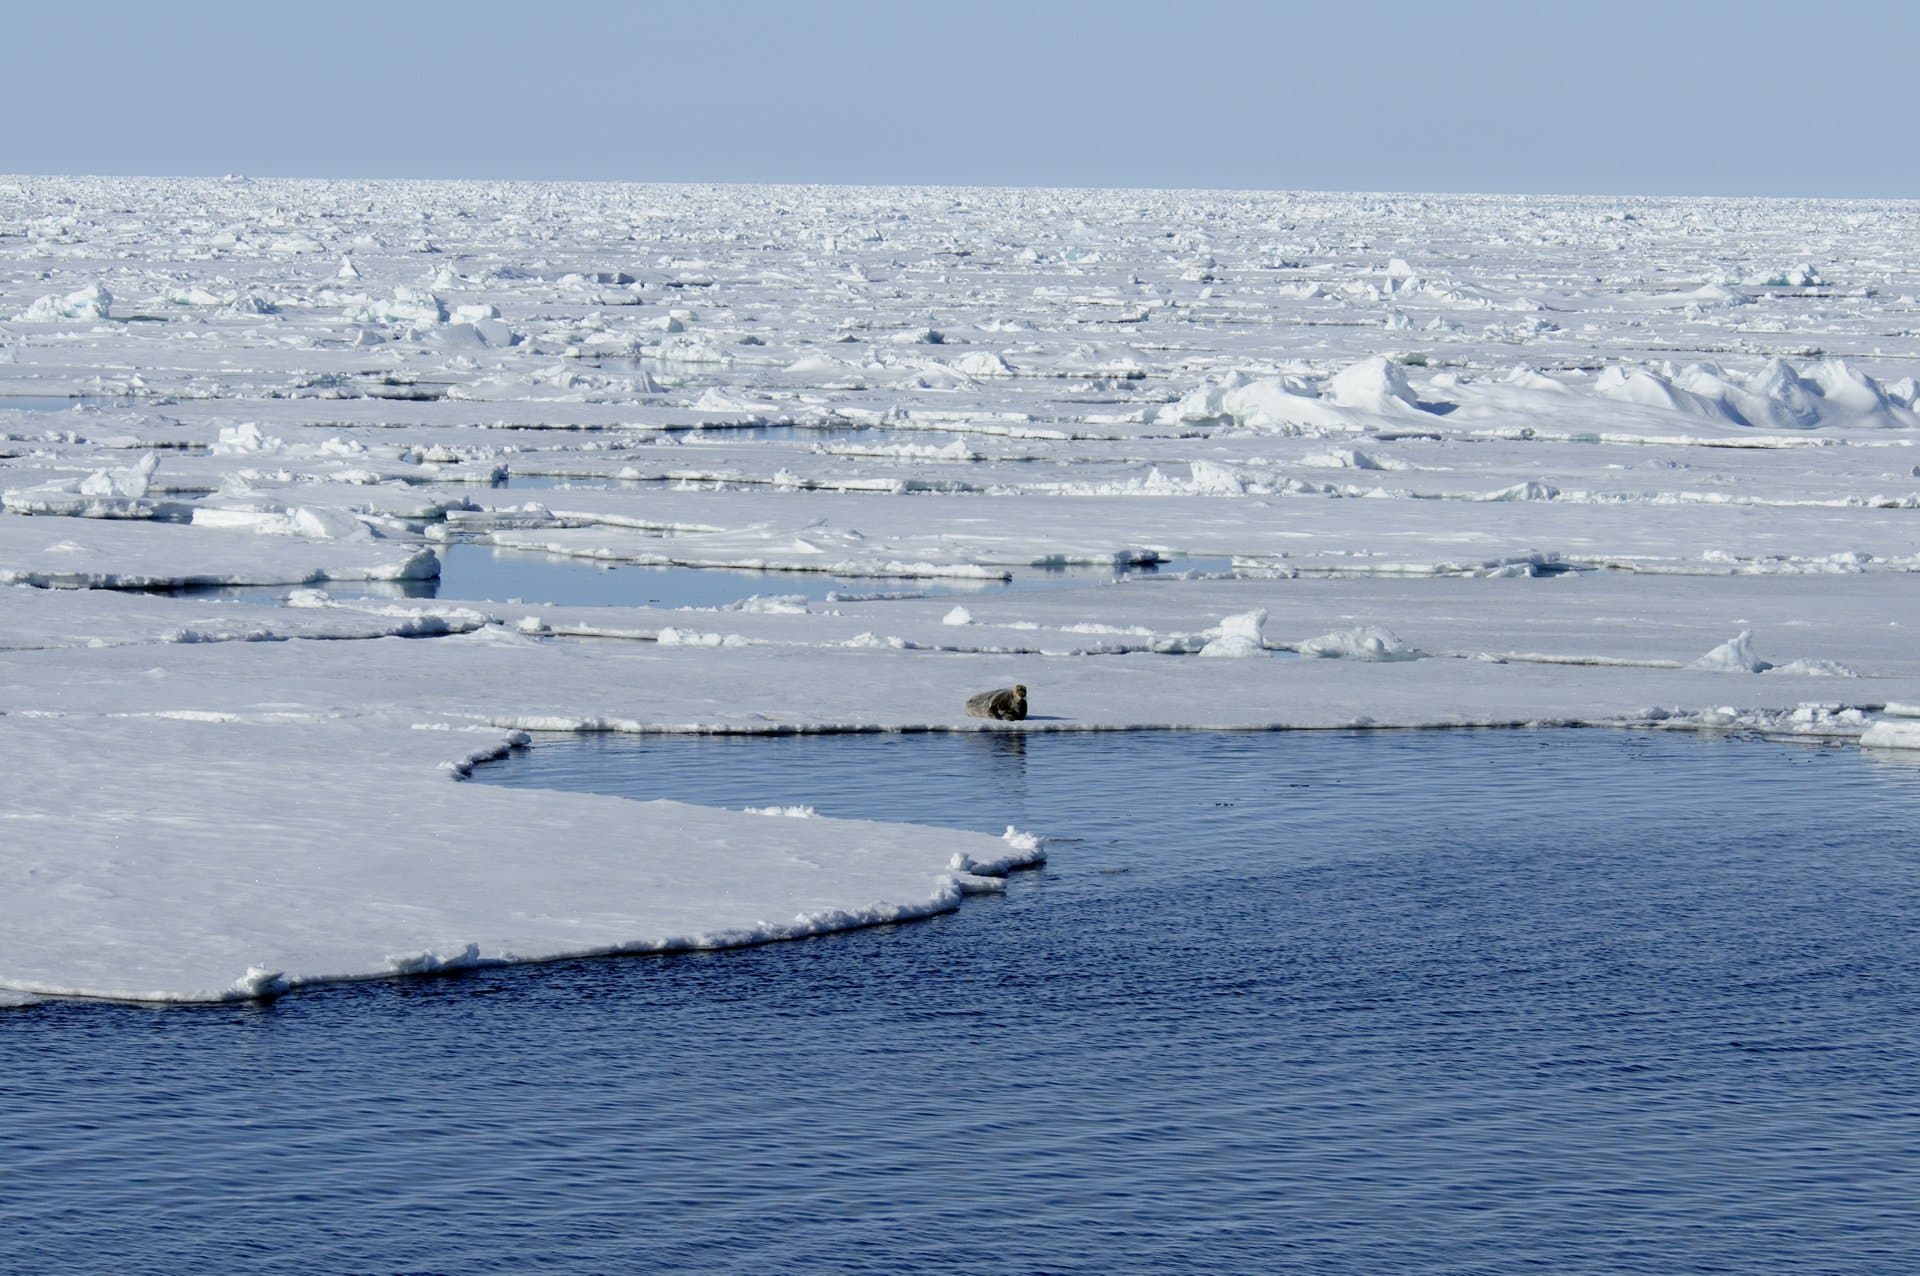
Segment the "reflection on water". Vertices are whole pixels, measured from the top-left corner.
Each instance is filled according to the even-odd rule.
[[[447,599],[506,601],[582,606],[718,607],[759,595],[799,596],[814,602],[839,594],[870,594],[897,591],[919,594],[951,592],[950,582],[901,579],[835,577],[818,573],[746,571],[732,569],[622,565],[457,543],[440,549],[442,568],[435,596]]]
[[[435,597],[436,585],[433,580],[410,579],[395,581],[330,581],[312,585],[188,586],[130,591],[206,602],[233,602],[269,606],[284,605],[296,590],[320,589],[331,599],[342,601],[365,601],[427,599]]]
[[[1016,568],[1010,581],[951,578],[842,577],[810,572],[773,572],[712,568],[618,565],[468,544],[452,544],[439,549],[442,566],[439,582],[423,582],[438,598],[597,606],[717,607],[758,595],[799,596],[811,601],[897,595],[919,597],[1102,586],[1121,580],[1192,571],[1231,571],[1230,559],[1177,559],[1161,566]]]
[[[335,600],[436,599],[450,601],[622,607],[719,608],[757,596],[799,597],[809,601],[851,601],[1098,587],[1190,573],[1227,574],[1233,569],[1230,558],[1174,558],[1164,563],[1121,567],[1030,567],[1015,570],[1011,579],[848,577],[818,573],[618,564],[462,543],[435,546],[441,565],[440,578],[397,581],[330,581],[314,585],[192,586],[138,591],[196,600],[282,606],[296,589],[319,588]]]

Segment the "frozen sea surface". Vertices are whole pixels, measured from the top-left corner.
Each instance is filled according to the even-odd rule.
[[[813,804],[825,815],[1059,829],[1046,870],[900,935],[884,928],[741,951],[592,961],[318,989],[263,1005],[154,1009],[51,1002],[1,1016],[0,1267],[70,1270],[723,1271],[1910,1272],[1920,1265],[1920,986],[1912,920],[1920,903],[1920,769],[1846,749],[1661,734],[1513,732],[553,740],[477,774],[480,781],[739,805]]]
[[[4,1013],[5,1077],[8,1266],[72,1266],[79,1237],[126,1268],[1148,1267],[1909,1269],[1912,1044],[1908,773],[1876,751],[1920,748],[1919,202],[0,178],[0,984],[0,1004],[53,995],[213,1001],[301,991],[253,1014],[36,1006]],[[455,780],[527,731],[665,733],[899,732],[831,742],[691,743],[640,770],[693,799],[819,807],[813,820]],[[1864,746],[1808,753],[1613,737],[1048,739],[1080,730],[1553,725],[1732,730]],[[960,910],[959,916],[761,953],[504,972],[497,963],[751,943]],[[1029,684],[1035,718],[1017,726],[965,718],[968,696]],[[989,835],[1022,818],[1057,842],[1052,876],[995,878],[1039,846]],[[319,991],[319,983],[459,968],[452,981]],[[741,797],[719,785],[759,767],[782,782]],[[826,819],[849,793],[884,825]],[[574,766],[557,743],[515,767]]]

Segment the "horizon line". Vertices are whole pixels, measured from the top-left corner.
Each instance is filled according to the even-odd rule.
[[[257,181],[311,184],[452,184],[722,188],[768,188],[806,190],[954,190],[1146,193],[1492,199],[1531,198],[1585,200],[1728,201],[1751,202],[1766,201],[1889,204],[1920,204],[1920,196],[1757,193],[1725,194],[1661,191],[1460,190],[1257,186],[1182,184],[1160,186],[1114,183],[1094,183],[837,180],[562,177],[383,176],[251,174],[247,173],[116,173],[0,172],[0,180],[145,181],[236,183]]]

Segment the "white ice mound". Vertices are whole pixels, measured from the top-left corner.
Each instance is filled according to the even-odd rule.
[[[1526,390],[1559,395],[1570,393],[1566,385],[1524,364],[1514,364],[1499,380],[1500,384]]]
[[[1594,384],[1595,393],[1609,400],[1733,424],[1742,424],[1723,400],[1694,393],[1676,386],[1668,377],[1646,368],[1630,368],[1614,365],[1603,370]]]
[[[1883,427],[1913,426],[1916,422],[1910,408],[1902,409],[1895,405],[1877,380],[1848,366],[1842,359],[1827,359],[1808,370],[1807,379],[1820,386],[1824,418],[1840,418],[1854,423]]]
[[[1297,464],[1319,468],[1350,469],[1366,471],[1403,471],[1412,468],[1405,462],[1354,448],[1334,448],[1302,455]]]
[[[1821,360],[1802,373],[1777,356],[1747,376],[1722,370],[1713,364],[1695,363],[1675,371],[1670,363],[1652,367],[1609,366],[1595,381],[1593,393],[1613,401],[1667,411],[1709,422],[1758,428],[1806,430],[1824,427],[1911,428],[1920,424],[1908,397],[1837,359]]]
[[[690,629],[667,626],[657,631],[656,640],[661,646],[677,646],[719,648],[738,648],[750,645],[750,640],[741,634],[699,631]]]
[[[211,449],[212,455],[244,455],[284,447],[284,441],[277,437],[266,436],[255,422],[242,422],[233,426],[221,428]]]
[[[0,494],[0,505],[12,513],[115,519],[141,519],[155,516],[155,507],[146,501],[159,460],[158,453],[148,452],[134,466],[95,470],[83,479],[64,478],[22,489],[8,489]]]
[[[479,945],[474,942],[449,951],[442,949],[426,949],[413,952],[389,955],[386,959],[387,970],[393,974],[412,975],[454,971],[484,964]]]
[[[1383,356],[1373,356],[1348,367],[1327,381],[1323,395],[1338,406],[1374,412],[1394,412],[1416,407],[1416,399],[1400,366]]]
[[[1001,875],[1018,869],[1036,866],[1046,861],[1043,838],[1039,835],[1019,830],[1010,824],[1001,836],[1002,849],[997,852],[967,852],[963,867],[968,872],[987,875]]]
[[[942,617],[942,623],[949,626],[962,626],[970,624],[972,620],[971,613],[964,606],[956,605]]]
[[[145,499],[106,495],[81,494],[79,480],[61,480],[28,488],[0,490],[0,507],[13,514],[72,517],[107,520],[146,520],[156,517],[156,507]]]
[[[1333,632],[1299,643],[1296,649],[1303,657],[1338,658],[1380,662],[1407,661],[1423,658],[1424,653],[1406,643],[1390,630],[1376,626],[1363,626]]]
[[[1767,288],[1803,288],[1824,286],[1827,282],[1818,270],[1810,264],[1803,262],[1790,269],[1759,273],[1748,276],[1743,282],[1751,286]]]
[[[1245,428],[1286,433],[1358,430],[1379,416],[1400,416],[1422,410],[1401,366],[1382,356],[1374,356],[1349,366],[1320,384],[1294,374],[1254,378],[1237,372],[1194,389],[1161,414],[1161,418],[1181,422],[1228,421]]]
[[[115,497],[137,500],[147,497],[159,460],[158,452],[148,452],[133,467],[97,470],[79,484],[79,493],[90,496]]]
[[[1195,459],[1189,463],[1188,490],[1197,495],[1240,495],[1247,491],[1247,483],[1232,467],[1213,462]]]
[[[24,311],[15,316],[16,321],[33,322],[50,322],[80,320],[106,320],[108,316],[113,297],[102,285],[92,284],[64,295],[49,295],[38,298]]]
[[[1188,392],[1170,410],[1175,421],[1192,423],[1225,420],[1246,428],[1269,430],[1296,430],[1305,426],[1342,426],[1339,414],[1320,402],[1318,390],[1306,379],[1294,376],[1251,378],[1242,373],[1234,373]]]
[[[325,506],[290,506],[268,501],[250,501],[231,506],[205,505],[194,507],[190,522],[195,526],[250,531],[262,535],[290,536],[323,541],[369,541],[373,535],[366,525],[349,512]]]
[[[1535,480],[1527,481],[1475,496],[1475,500],[1489,502],[1553,501],[1560,496],[1560,488]]]
[[[266,315],[276,313],[278,308],[272,303],[252,293],[234,290],[216,291],[196,284],[169,288],[160,297],[168,305],[200,309],[216,309],[231,315]]]
[[[1768,668],[1764,672],[1771,675],[1852,678],[1859,676],[1855,670],[1839,662],[1825,659],[1808,659],[1802,658]]]
[[[1920,428],[1912,379],[1886,384],[1840,360],[1827,358],[1800,370],[1778,357],[1749,372],[1726,370],[1705,361],[1678,367],[1669,362],[1610,365],[1580,391],[1604,402],[1686,418],[1699,425],[1801,430],[1823,428]],[[1434,408],[1418,400],[1400,364],[1378,356],[1353,364],[1321,382],[1292,375],[1255,377],[1240,372],[1208,381],[1159,414],[1161,420],[1176,422],[1229,421],[1244,428],[1297,434],[1370,429],[1386,418]],[[1458,393],[1461,407],[1522,415],[1547,409],[1564,416],[1576,387],[1521,366],[1490,382],[1445,373],[1434,375],[1431,385]],[[1310,464],[1330,465],[1330,453],[1306,460]]]
[[[1095,490],[1103,494],[1111,494],[1237,496],[1249,492],[1249,484],[1229,466],[1207,461],[1196,460],[1189,463],[1189,474],[1184,478],[1169,474],[1156,465],[1142,478],[1098,486]]]
[[[950,362],[947,366],[965,375],[976,378],[1003,378],[1015,375],[1014,371],[1001,356],[990,352],[981,351],[970,353]]]
[[[1819,425],[1821,418],[1821,393],[1818,386],[1804,381],[1790,364],[1777,357],[1768,361],[1761,370],[1748,379],[1745,389],[1757,402],[1750,408],[1742,401],[1742,415],[1757,424],[1764,423],[1780,428],[1805,428]]]
[[[348,309],[347,317],[354,322],[428,327],[446,322],[448,315],[445,305],[432,292],[397,286],[392,299],[374,300]]]
[[[981,854],[957,852],[948,861],[948,878],[962,894],[992,893],[1004,890],[1006,875],[1014,870],[1038,866],[1045,862],[1044,841],[1038,835],[1022,832],[1010,824],[1001,838],[1003,849],[996,853]]]
[[[1752,651],[1752,630],[1743,630],[1735,637],[1708,652],[1692,663],[1692,668],[1703,670],[1723,672],[1761,673],[1774,667],[1768,662],[1757,658]]]
[[[234,980],[230,990],[232,995],[239,999],[257,999],[276,995],[287,990],[288,984],[284,972],[259,966],[249,966],[243,975]]]
[[[1863,747],[1902,749],[1920,749],[1920,719],[1894,717],[1881,719],[1871,724],[1861,736],[1860,743]]]
[[[1266,651],[1262,631],[1268,612],[1264,609],[1257,610],[1226,617],[1220,622],[1215,635],[1199,651],[1199,656],[1213,658],[1247,658],[1263,655]]]

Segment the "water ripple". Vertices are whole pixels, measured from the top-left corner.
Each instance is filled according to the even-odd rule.
[[[762,949],[593,961],[316,990],[267,1006],[157,1009],[48,1003],[0,1014],[0,1271],[825,1271],[1904,1272],[1920,1269],[1919,848],[1920,772],[1874,765],[1855,751],[1593,732],[1271,736],[1104,736],[1003,740],[870,737],[546,743],[481,779],[753,806],[807,802],[830,814],[1065,830],[1047,868],[952,916]]]

